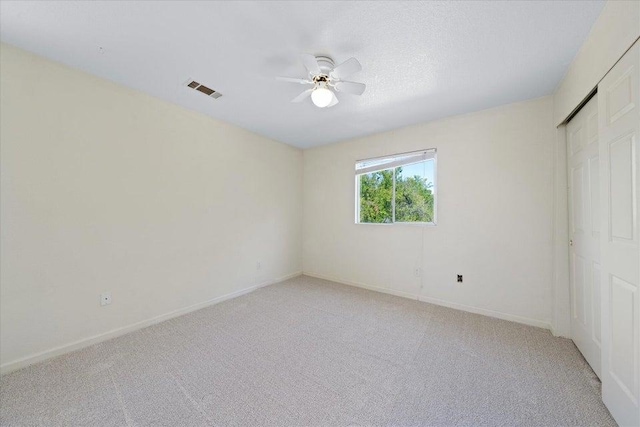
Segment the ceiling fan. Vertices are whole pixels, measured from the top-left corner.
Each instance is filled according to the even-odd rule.
[[[315,106],[320,108],[331,107],[335,105],[339,102],[336,96],[335,92],[342,92],[357,95],[361,95],[366,88],[366,84],[342,80],[343,78],[355,73],[362,69],[361,65],[356,58],[350,58],[336,67],[332,58],[324,56],[316,56],[309,54],[301,54],[300,57],[304,65],[308,72],[308,78],[276,77],[278,81],[290,82],[313,86],[300,94],[291,101],[296,103],[301,102],[310,97]]]

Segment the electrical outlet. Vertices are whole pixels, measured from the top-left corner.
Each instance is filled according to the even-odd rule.
[[[463,283],[463,275],[457,275],[457,282],[459,283]]]
[[[414,273],[415,277],[420,277],[421,275],[421,268],[415,268]]]
[[[105,292],[100,295],[100,302],[101,306],[103,306],[110,305],[112,301],[110,292]]]
[[[262,266],[262,264],[259,260],[256,264],[256,270],[261,270]]]

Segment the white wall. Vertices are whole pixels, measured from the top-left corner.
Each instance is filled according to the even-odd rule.
[[[553,154],[555,131],[552,120],[552,97],[538,99],[308,150],[304,151],[303,269],[306,274],[374,288],[549,328],[551,316],[553,189]],[[359,159],[415,150],[425,148],[438,148],[438,225],[431,227],[408,225],[354,225],[355,206],[354,163]],[[424,269],[422,279],[413,275],[416,267]],[[464,274],[464,284],[456,284],[456,274]]]
[[[0,49],[1,211],[0,361],[4,371],[82,344],[82,340],[122,328],[301,271],[301,215],[302,151],[66,67],[3,44]],[[99,296],[102,291],[112,291],[113,305],[100,307]],[[257,260],[262,262],[262,270],[256,270]]]

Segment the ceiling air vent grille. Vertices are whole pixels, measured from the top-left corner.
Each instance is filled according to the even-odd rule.
[[[186,86],[190,88],[194,89],[212,98],[216,99],[222,96],[220,93],[194,80],[189,79],[186,83]]]

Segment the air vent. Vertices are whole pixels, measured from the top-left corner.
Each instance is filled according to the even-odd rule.
[[[216,99],[222,96],[220,93],[208,87],[203,85],[196,81],[190,79],[185,83],[187,87],[194,89],[212,98]]]

